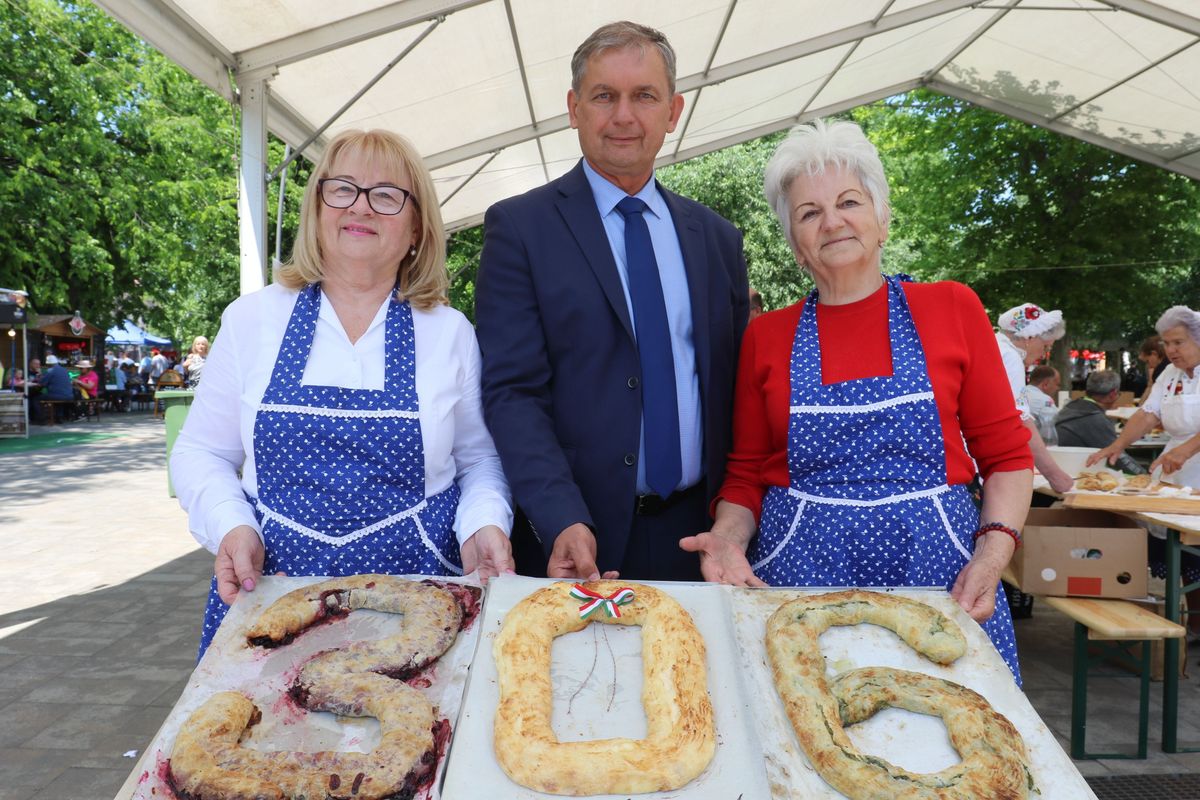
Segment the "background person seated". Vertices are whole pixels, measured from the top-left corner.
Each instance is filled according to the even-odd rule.
[[[1023,402],[1036,423],[1039,433],[1047,445],[1059,444],[1055,428],[1055,418],[1059,411],[1056,400],[1061,383],[1060,375],[1055,368],[1047,365],[1039,365],[1030,372],[1028,383],[1022,388],[1018,403]]]
[[[45,360],[46,368],[42,370],[38,377],[38,383],[43,389],[40,399],[73,401],[75,397],[70,376],[66,369],[60,365],[59,360],[54,354],[46,356]],[[72,407],[58,407],[54,413],[59,419],[72,417]]]
[[[1069,402],[1053,420],[1060,446],[1105,448],[1117,439],[1117,434],[1114,422],[1107,417],[1105,412],[1116,407],[1119,393],[1120,377],[1116,372],[1109,370],[1101,370],[1090,373],[1086,381],[1085,396]],[[1138,474],[1147,471],[1128,455],[1123,453],[1114,466],[1124,472]]]

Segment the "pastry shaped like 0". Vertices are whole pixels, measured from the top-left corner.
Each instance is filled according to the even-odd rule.
[[[169,764],[172,786],[181,797],[207,800],[353,798],[361,800],[407,796],[436,768],[434,730],[437,725],[432,705],[422,694],[401,681],[441,656],[455,640],[462,624],[462,607],[452,593],[436,585],[381,575],[361,575],[328,580],[298,589],[276,600],[248,630],[248,644],[269,647],[283,646],[312,625],[361,607],[404,615],[404,627],[399,635],[321,653],[304,665],[289,693],[299,704],[313,711],[329,711],[344,716],[373,716],[380,721],[381,740],[371,753],[263,751],[242,747],[239,741],[248,728],[259,722],[261,712],[239,692],[222,692],[209,699],[188,718],[175,740]]]
[[[952,620],[931,607],[903,597],[868,591],[846,591],[800,598],[782,605],[768,621],[766,642],[776,686],[799,741],[817,772],[832,786],[851,800],[1024,800],[1035,787],[1024,743],[1014,726],[977,693],[950,681],[910,671],[879,667],[852,670],[838,676],[830,687],[818,639],[830,626],[872,623],[892,630],[921,654],[939,664],[949,664],[966,652],[966,639]],[[961,762],[936,773],[911,773],[878,757],[857,751],[843,728],[869,718],[886,705],[942,717]]]
[[[644,678],[642,698],[647,722],[646,739],[619,738],[560,743],[551,727],[552,696],[550,679],[551,647],[556,636],[583,629],[591,620],[581,619],[580,604],[569,583],[557,583],[530,594],[508,613],[493,647],[501,694],[494,727],[494,747],[498,762],[512,780],[533,790],[562,795],[627,794],[672,790],[686,785],[706,768],[716,749],[713,710],[707,692],[706,655],[704,643],[689,614],[673,598],[650,586],[614,581],[597,581],[580,585],[587,591],[607,597],[625,588],[633,589],[634,601],[620,607],[620,617],[595,617],[598,622],[641,626]]]

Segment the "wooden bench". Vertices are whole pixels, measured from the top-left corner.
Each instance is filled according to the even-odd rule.
[[[99,420],[102,398],[91,398],[87,400],[81,400],[47,399],[37,398],[36,402],[40,404],[47,426],[56,424],[55,406],[74,407],[77,403],[85,406],[85,419]]]
[[[1045,603],[1075,621],[1071,725],[1071,757],[1075,759],[1126,758],[1146,759],[1147,754],[1151,644],[1154,639],[1181,638],[1186,634],[1183,627],[1131,602],[1120,600],[1080,598],[1044,597]],[[1091,665],[1112,657],[1140,673],[1138,747],[1136,755],[1116,753],[1088,753],[1085,746],[1087,707],[1087,680]],[[1141,643],[1141,657],[1135,657],[1130,649],[1137,643]],[[1089,642],[1094,649],[1096,641],[1102,643],[1095,654],[1089,653]]]

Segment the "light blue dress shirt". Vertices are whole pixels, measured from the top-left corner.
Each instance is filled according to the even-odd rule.
[[[703,440],[700,391],[693,333],[693,321],[687,277],[678,236],[669,210],[652,177],[635,196],[647,203],[648,211],[644,213],[658,266],[670,331],[679,416],[682,474],[678,490],[689,487],[701,480]],[[636,329],[630,296],[625,250],[625,220],[615,205],[626,196],[626,192],[598,174],[584,158],[583,166],[605,229],[620,278],[631,323]],[[637,489],[639,495],[652,492],[646,482],[644,466],[644,431],[639,446]]]

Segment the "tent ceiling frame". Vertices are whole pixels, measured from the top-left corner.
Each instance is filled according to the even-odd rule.
[[[439,203],[439,208],[443,207],[473,179],[485,169],[502,151],[498,150],[492,153],[457,186],[443,199]]]
[[[728,28],[729,23],[736,8],[738,0],[731,0],[727,8],[724,19],[712,46],[702,74],[708,76]],[[703,92],[703,87],[696,90],[696,95],[692,102],[689,106],[672,154],[677,154],[687,133],[693,115]]]
[[[250,72],[263,69],[274,69],[373,38],[416,24],[442,18],[461,10],[485,3],[490,0],[400,0],[382,7],[295,34],[239,52],[236,56],[236,69],[240,72]]]
[[[526,65],[524,60],[510,0],[503,0],[504,7],[524,95],[531,124],[536,128],[538,123],[531,92]],[[549,174],[544,151],[539,137],[537,144],[539,158],[543,171],[544,180],[549,181]],[[479,173],[475,172],[471,177]]]
[[[434,20],[394,58],[381,69],[357,92],[338,109],[321,125],[316,128],[277,168],[266,175],[265,182],[271,182],[293,161],[297,158],[351,107],[397,65],[402,60],[427,38],[444,21],[445,17]]]
[[[1133,160],[1143,162],[1196,179],[1200,181],[1200,167],[1177,163],[1178,157],[1168,159],[1145,150],[1140,150],[1111,139],[1105,138],[1055,120],[1049,120],[1042,116],[1008,103],[979,94],[966,88],[937,79],[931,79],[925,83],[931,89],[1030,124],[1045,128],[1059,134],[1080,140],[1123,155]]]
[[[970,47],[973,45],[1012,10],[1018,6],[1021,0],[1010,0],[1005,8],[994,9],[998,11],[976,29],[967,39],[953,50],[926,73],[923,77],[926,80],[938,74]]]
[[[1200,20],[1183,14],[1145,0],[1100,0],[1109,5],[1155,22],[1163,24],[1189,34],[1200,37]]]
[[[868,21],[825,34],[816,38],[729,63],[706,72],[695,73],[677,80],[676,91],[682,94],[847,44],[973,5],[978,0],[931,0],[933,1],[884,17],[877,25]],[[566,129],[570,124],[566,113],[541,121],[537,126],[526,125],[472,143],[429,155],[425,160],[430,169],[436,169],[478,156],[497,148],[501,149]]]
[[[1056,121],[1078,110],[1151,70],[1157,68],[1162,64],[1196,45],[1200,39],[1194,39],[1146,65],[1098,92],[1060,112],[1049,118],[1050,121]]]

